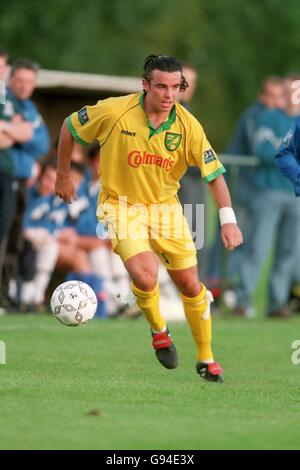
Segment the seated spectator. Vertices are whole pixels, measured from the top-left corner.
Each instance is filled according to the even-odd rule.
[[[111,248],[111,244],[108,239],[106,229],[103,224],[98,223],[96,215],[98,197],[99,181],[99,145],[95,144],[89,148],[87,160],[88,170],[85,175],[85,178],[81,181],[75,178],[75,183],[78,188],[78,200],[68,206],[68,217],[64,223],[76,233],[76,244],[77,248],[85,252],[94,273],[104,281],[104,289],[107,294],[107,309],[109,315],[113,315],[124,309],[124,304],[121,300],[128,297],[131,293],[129,276],[123,264],[118,256],[114,254]]]
[[[21,303],[23,309],[33,311],[40,308],[44,304],[45,294],[47,288],[58,259],[59,251],[59,245],[57,240],[52,233],[54,225],[50,218],[52,204],[55,197],[54,192],[56,173],[55,163],[48,163],[43,167],[38,186],[34,188],[30,191],[28,205],[25,212],[23,223],[23,236],[25,241],[30,242],[25,247],[31,246],[34,250],[32,254],[32,262],[35,268],[31,279],[28,279],[28,270],[23,270],[23,280],[21,288]]]
[[[54,189],[56,173],[54,164],[48,162],[43,169],[38,187],[31,190],[29,202],[24,219],[24,239],[30,242],[35,252],[35,271],[32,279],[23,281],[21,292],[21,301],[24,310],[31,310],[40,309],[44,301],[46,290],[55,267],[61,270],[67,274],[67,279],[77,279],[87,283],[94,289],[99,300],[96,316],[106,316],[106,307],[103,292],[102,280],[93,273],[87,252],[77,245],[78,237],[74,229],[65,225],[68,218],[68,206],[54,195]],[[82,178],[82,167],[72,163],[72,178],[79,184]]]
[[[89,200],[85,192],[84,172],[85,168],[79,163],[72,162],[71,167],[71,172],[72,178],[78,193],[78,199],[69,205],[56,198],[53,203],[53,209],[50,218],[56,222],[56,232],[59,245],[59,254],[57,264],[58,268],[68,272],[66,280],[77,279],[87,283],[93,288],[99,300],[96,315],[104,317],[107,315],[106,302],[106,295],[103,278],[98,275],[93,269],[89,254],[96,247],[103,244],[102,240],[95,239],[93,240],[82,236],[77,232],[76,227],[79,218],[82,211],[87,210],[89,206]]]

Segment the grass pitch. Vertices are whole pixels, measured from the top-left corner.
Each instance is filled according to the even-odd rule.
[[[167,370],[159,365],[152,350],[148,327],[143,320],[121,320],[93,321],[84,327],[66,328],[50,316],[14,316],[0,317],[0,339],[6,342],[7,364],[0,367],[0,449],[176,449],[300,449],[300,367],[291,364],[292,342],[300,337],[300,316],[289,321],[224,319],[216,318],[214,322],[214,346],[216,357],[225,368],[224,385],[204,383],[195,372],[194,348],[188,327],[185,323],[169,325],[179,353],[180,363],[176,370]]]

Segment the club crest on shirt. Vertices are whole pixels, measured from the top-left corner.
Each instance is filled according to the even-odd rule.
[[[179,134],[167,132],[165,136],[165,148],[166,146],[167,150],[172,151],[176,150],[179,146],[181,142],[182,136],[183,135]]]
[[[87,108],[85,107],[78,111],[78,119],[81,125],[83,125],[89,121],[89,117],[87,112]]]
[[[207,164],[215,160],[216,160],[215,154],[214,153],[212,149],[211,149],[204,151],[204,160],[205,164]]]

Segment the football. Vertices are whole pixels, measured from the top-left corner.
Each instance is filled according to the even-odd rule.
[[[61,284],[56,288],[52,295],[50,304],[53,315],[62,323],[67,326],[71,326],[73,327],[81,325],[85,323],[94,317],[97,307],[97,298],[92,288],[87,284],[83,282],[75,280],[68,281]]]

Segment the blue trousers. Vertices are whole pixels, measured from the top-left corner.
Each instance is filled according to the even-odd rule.
[[[284,306],[287,302],[294,273],[295,254],[298,253],[300,241],[299,235],[300,231],[300,204],[298,199],[291,193],[279,190],[266,189],[259,192],[253,203],[253,219],[250,223],[248,240],[244,247],[243,259],[240,268],[240,283],[237,293],[239,305],[250,306],[251,299],[258,282],[262,267],[268,255],[273,247],[274,254],[268,286],[268,314]]]

